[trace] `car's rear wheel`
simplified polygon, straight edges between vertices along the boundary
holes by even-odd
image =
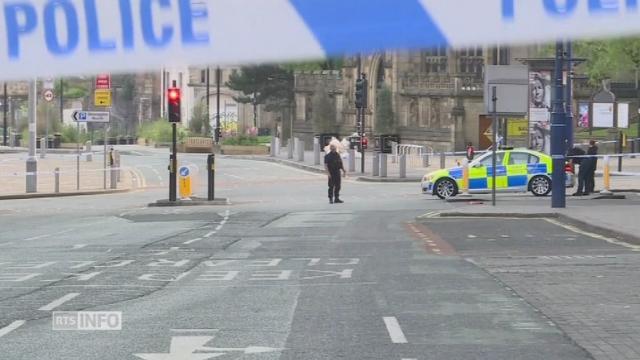
[[[456,196],[458,192],[458,188],[456,182],[449,178],[444,178],[437,181],[434,186],[434,194],[441,199],[445,199]]]
[[[546,196],[552,191],[551,181],[548,177],[544,176],[534,176],[531,180],[529,186],[529,190],[536,196]]]

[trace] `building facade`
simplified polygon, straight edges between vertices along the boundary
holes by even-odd
[[[407,52],[382,52],[360,58],[354,57],[345,59],[342,69],[335,71],[297,72],[295,79],[296,112],[294,122],[294,135],[309,140],[317,133],[314,127],[314,116],[319,116],[314,110],[314,97],[321,93],[329,98],[336,114],[336,132],[344,136],[356,132],[355,83],[358,76],[358,67],[368,80],[368,106],[365,118],[367,136],[378,134],[375,123],[378,95],[385,88],[391,91],[395,133],[401,137],[402,142],[428,146],[437,151],[444,150],[463,149],[467,142],[478,143],[481,135],[479,126],[480,118],[487,115],[483,100],[483,76],[485,64],[520,64],[515,59],[531,57],[537,52],[538,48],[503,48],[499,49],[475,48],[455,50],[440,48],[430,50]]]

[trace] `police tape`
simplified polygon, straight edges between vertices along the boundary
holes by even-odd
[[[563,39],[606,37],[636,34],[640,32],[638,0],[455,0],[455,6],[451,6],[451,1],[434,0],[279,0],[14,0],[2,2],[0,13],[3,23],[0,27],[0,79],[6,80],[93,73],[158,69],[164,66],[208,65],[214,63],[222,65],[234,65],[260,62],[311,59],[401,49],[416,49],[442,47],[461,48],[484,45],[534,43],[555,41],[561,33]]]

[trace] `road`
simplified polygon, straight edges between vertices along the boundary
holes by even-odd
[[[123,154],[123,162],[140,169],[147,182],[147,190],[117,195],[3,202],[1,211],[0,260],[0,353],[3,359],[303,359],[592,359],[602,349],[584,346],[593,339],[572,332],[569,302],[580,288],[549,293],[545,283],[530,277],[538,271],[553,277],[552,265],[585,266],[621,259],[621,266],[638,266],[634,249],[548,220],[460,219],[437,218],[437,213],[457,206],[420,195],[417,184],[375,184],[344,180],[344,204],[328,204],[325,177],[270,163],[221,158],[218,162],[217,196],[229,197],[231,205],[215,207],[150,208],[145,205],[166,196],[166,150],[143,150]],[[53,331],[52,313],[58,311],[113,311],[122,313],[121,331]],[[185,155],[183,163],[203,166],[203,155]],[[196,187],[204,195],[204,174],[198,173]],[[619,309],[617,316],[637,308]]]

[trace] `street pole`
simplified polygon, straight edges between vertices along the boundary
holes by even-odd
[[[217,108],[216,119],[216,131],[215,138],[216,144],[218,144],[220,140],[220,107],[221,85],[221,71],[220,67],[216,67],[216,104]]]
[[[574,131],[573,102],[573,50],[572,41],[567,41],[566,43],[567,69],[567,80],[566,117],[566,129],[567,153],[573,148],[574,144]]]
[[[4,126],[3,135],[3,145],[7,147],[7,131],[8,103],[7,84],[5,81],[4,85],[3,112],[3,128]]]
[[[60,78],[60,95],[59,93],[60,99],[60,123],[63,123],[64,121],[64,79],[62,78]]]
[[[37,105],[37,80],[33,79],[30,84],[28,99],[29,107],[28,106],[29,128],[29,153],[26,162],[26,193],[33,193],[37,192],[37,168],[36,145],[36,137],[37,123],[36,119],[37,113],[36,109]]]
[[[210,122],[210,70],[209,66],[207,66],[206,73],[206,106],[207,110],[206,111],[207,117],[207,121]]]
[[[80,123],[78,120],[77,125],[77,142],[76,171],[76,185],[77,183],[76,189],[80,191]]]
[[[556,46],[555,73],[553,100],[552,104],[553,110],[551,116],[551,154],[553,163],[552,182],[552,208],[566,208],[566,199],[565,176],[564,172],[566,148],[565,144],[566,134],[566,124],[563,83],[564,57],[564,47],[562,41],[557,41]]]
[[[46,109],[45,118],[45,142],[43,147],[42,145],[42,158],[45,158],[46,156],[49,144],[49,127],[50,109],[50,105],[51,104],[47,103],[45,105]]]
[[[103,176],[103,187],[106,191],[107,187],[107,139],[108,139],[107,135],[109,127],[109,125],[105,123],[104,128],[104,133],[103,152],[104,156],[103,165],[104,169]]]
[[[496,186],[497,148],[497,138],[498,126],[497,103],[497,87],[492,85],[492,118],[493,116],[492,125],[493,138],[492,155],[492,206],[496,206]]]
[[[169,199],[171,202],[175,202],[177,198],[177,136],[177,125],[174,121],[172,124],[172,152],[170,170],[170,180]],[[177,83],[174,79],[173,84],[173,88],[177,87]]]

